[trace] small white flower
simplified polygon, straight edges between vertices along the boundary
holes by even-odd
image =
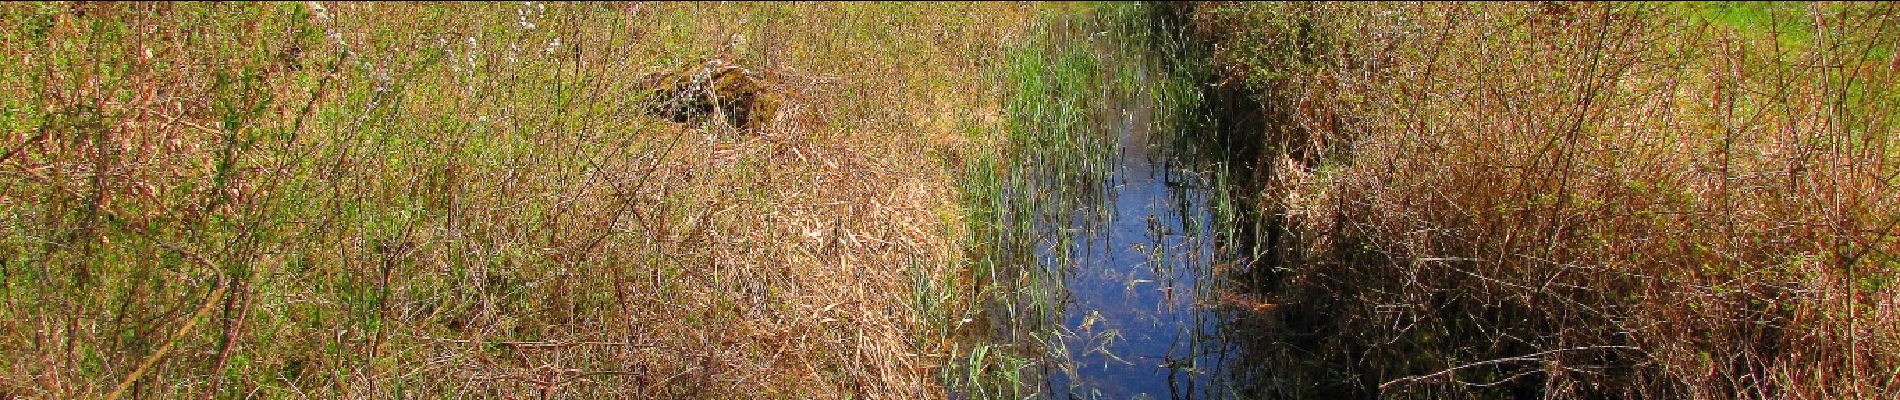
[[[518,22],[520,26],[526,30],[532,30],[535,28],[535,24],[528,20],[528,7],[532,6],[534,2],[526,2],[523,7],[517,10]]]
[[[320,20],[330,20],[332,17],[326,7],[315,1],[309,1],[307,4]]]

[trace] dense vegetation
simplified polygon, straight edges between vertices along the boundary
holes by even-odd
[[[494,4],[41,2],[0,4],[0,398],[911,398],[1032,396],[1060,337],[1063,269],[1045,253],[1104,187],[1118,150],[1105,99],[1143,98],[1160,108],[1153,118],[1211,143],[1221,248],[1246,262],[1221,265],[1217,280],[1247,294],[1248,360],[1270,367],[1240,397],[1890,398],[1900,394],[1900,189],[1900,155],[1889,150],[1900,127],[1900,6],[1892,3],[1203,3],[1159,5],[771,3]]]
[[[0,284],[0,397],[60,398],[301,397],[327,398],[460,397],[940,397],[932,368],[942,363],[945,338],[926,329],[928,315],[905,296],[915,282],[953,273],[958,264],[954,169],[945,167],[997,113],[994,91],[981,74],[1028,20],[1029,8],[1005,4],[336,4],[312,2],[213,4],[103,3],[9,3],[0,10]],[[673,74],[698,75],[710,62],[743,67],[779,100],[777,115],[757,130],[700,117],[680,123],[650,111]]]
[[[1900,324],[1893,281],[1900,262],[1900,152],[1891,151],[1900,119],[1900,9],[1894,4],[1658,4],[1540,2],[1509,4],[1201,4],[1184,11],[1208,41],[1223,84],[1261,101],[1259,196],[1274,230],[1263,250],[1280,270],[1271,290],[1284,304],[1282,317],[1321,329],[1281,339],[1346,377],[1310,377],[1315,383],[1354,378],[1357,390],[1440,398],[1514,393],[1563,398],[1887,398],[1900,389]]]

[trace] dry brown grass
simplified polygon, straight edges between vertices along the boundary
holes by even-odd
[[[1308,302],[1334,298],[1349,334],[1374,345],[1352,351],[1384,382],[1489,360],[1510,361],[1414,381],[1395,381],[1384,393],[1456,398],[1498,389],[1481,385],[1499,380],[1527,382],[1546,397],[1785,398],[1889,398],[1900,390],[1900,323],[1894,286],[1900,252],[1899,154],[1890,150],[1900,112],[1900,92],[1893,91],[1900,63],[1900,11],[1892,4],[1752,5],[1726,9],[1705,5],[1527,3],[1523,4],[1350,4],[1204,5],[1195,13],[1204,33],[1214,37],[1225,75],[1263,95],[1272,121],[1265,198],[1271,213],[1286,216],[1304,258],[1287,277]],[[1443,353],[1420,359],[1421,347]]]
[[[511,397],[912,398],[941,396],[931,368],[939,364],[945,338],[927,332],[925,312],[907,301],[914,282],[953,273],[960,256],[951,170],[943,164],[971,146],[963,130],[995,122],[995,88],[981,74],[1030,17],[1024,6],[1009,4],[868,5],[864,4],[58,4],[0,5],[6,119],[0,119],[0,224],[0,397],[69,398],[103,396],[148,359],[157,363],[128,389],[134,397]],[[642,77],[717,58],[760,71],[791,98],[780,117],[761,132],[670,124],[643,113]],[[195,327],[168,339],[203,304],[214,310]]]

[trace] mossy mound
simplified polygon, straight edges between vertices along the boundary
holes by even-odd
[[[656,101],[651,110],[653,114],[679,123],[699,123],[711,120],[719,120],[734,128],[747,132],[760,132],[776,117],[784,101],[782,90],[763,75],[737,65],[713,59],[700,67],[652,77],[647,80]]]

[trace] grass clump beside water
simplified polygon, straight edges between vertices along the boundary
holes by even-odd
[[[975,398],[1023,398],[1039,391],[1042,358],[1051,343],[1059,343],[1055,326],[1061,315],[1061,278],[1066,255],[1045,253],[1043,249],[1065,249],[1072,236],[1062,232],[1072,218],[1089,218],[1075,213],[1089,199],[1100,197],[1113,160],[1117,138],[1104,130],[1100,119],[1111,117],[1090,106],[1107,94],[1100,91],[1108,76],[1097,53],[1087,47],[1071,46],[1091,21],[1085,13],[1053,8],[1040,8],[1028,40],[1007,49],[992,78],[1005,90],[1001,121],[989,128],[995,135],[967,166],[962,183],[969,238],[966,250],[967,285],[975,302],[955,324],[961,332],[952,332],[970,347],[954,354],[947,377],[953,388]]]
[[[0,269],[0,398],[303,397],[327,398],[566,397],[915,398],[941,396],[933,369],[947,350],[946,338],[926,332],[933,306],[893,294],[951,274],[960,257],[953,169],[943,166],[971,145],[961,128],[996,121],[994,91],[980,75],[1028,17],[1021,6],[993,4],[307,4],[11,3],[0,8]],[[654,77],[715,61],[746,68],[779,94],[776,117],[751,130],[713,122],[677,124],[651,114]]]
[[[1900,155],[1892,150],[1900,99],[1894,85],[1900,63],[1900,9],[1890,3],[1660,4],[1548,3],[1202,4],[1190,10],[1201,37],[1211,40],[1218,74],[1262,99],[1265,174],[1261,179],[1266,213],[1286,218],[1285,232],[1295,238],[1276,250],[1286,262],[1278,293],[1287,319],[1303,319],[1321,331],[1279,340],[1359,380],[1347,389],[1312,382],[1337,378],[1289,375],[1283,394],[1326,388],[1435,398],[1510,395],[1562,398],[1888,398],[1900,390],[1900,316],[1893,284],[1900,258],[1900,198],[1893,195]]]

